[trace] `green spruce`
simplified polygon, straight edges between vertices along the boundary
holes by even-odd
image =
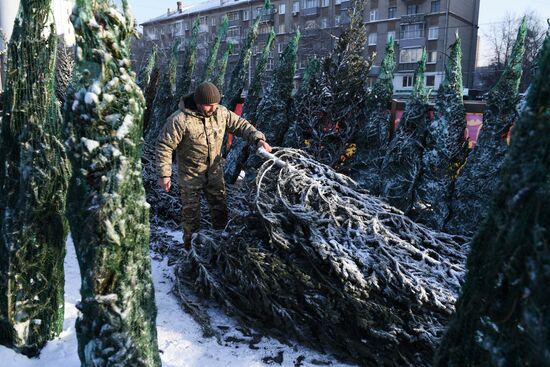
[[[134,32],[133,18],[129,13],[127,0],[122,1],[124,14],[118,11],[109,0],[98,0],[93,3],[85,0],[78,0],[71,17],[75,29],[77,44],[77,68],[81,76],[78,88],[70,93],[71,99],[67,104],[66,115],[69,138],[67,142],[73,167],[73,174],[69,186],[67,210],[82,279],[80,313],[76,325],[79,358],[83,367],[115,365],[152,367],[161,365],[157,343],[155,318],[156,312],[149,254],[149,204],[145,201],[140,160],[144,98],[135,81],[135,73],[131,71],[129,41]]]
[[[231,53],[233,48],[233,44],[229,43],[227,43],[225,52],[219,62],[217,67],[218,71],[216,76],[214,79],[214,83],[218,88],[220,91],[224,90],[225,79],[225,75],[228,63],[229,56]]]
[[[414,87],[394,137],[389,145],[382,164],[380,177],[381,185],[381,194],[390,204],[408,214],[416,200],[416,192],[422,168],[422,156],[424,149],[428,119],[428,100],[429,90],[425,87],[424,74],[426,66],[426,52],[424,48],[414,76]]]
[[[513,47],[511,56],[505,70],[497,83],[490,91],[483,116],[483,124],[475,147],[468,157],[465,165],[457,179],[451,203],[450,214],[445,229],[451,233],[471,234],[486,216],[489,210],[489,203],[492,196],[500,184],[500,177],[499,173],[508,149],[508,144],[506,139],[511,127],[518,119],[518,109],[519,97],[518,90],[522,72],[522,63],[526,30],[525,17],[521,24]]]
[[[182,74],[178,78],[176,88],[175,98],[172,107],[173,111],[177,109],[180,99],[190,91],[193,79],[192,80],[197,61],[197,52],[200,24],[200,18],[197,16],[194,21],[191,32],[191,37],[186,46],[184,60],[182,68]]]
[[[139,74],[137,79],[137,83],[144,94],[151,80],[151,77],[156,64],[157,58],[157,52],[158,52],[156,43],[155,45],[154,43],[151,53],[147,59],[146,64],[142,68]]]
[[[64,216],[66,191],[70,169],[61,137],[62,121],[55,93],[55,73],[57,42],[55,29],[51,16],[51,0],[23,0],[20,4],[19,11],[8,47],[7,79],[4,109],[0,134],[0,253],[0,343],[29,356],[36,356],[47,341],[57,336],[62,330],[64,315],[64,267],[65,245],[68,227]]]
[[[218,53],[221,42],[227,30],[228,26],[228,18],[226,14],[222,19],[222,21],[219,27],[215,38],[206,62],[201,80],[204,81],[212,81],[214,70],[216,63],[215,63]]]
[[[549,362],[550,306],[548,293],[550,254],[550,189],[550,85],[547,80],[550,73],[550,39],[546,38],[539,60],[538,74],[533,81],[527,97],[527,104],[512,132],[511,145],[499,174],[501,183],[495,191],[487,218],[473,239],[467,265],[468,269],[466,280],[456,307],[456,314],[449,326],[436,355],[434,366],[547,366]]]
[[[415,207],[413,217],[417,221],[439,230],[443,227],[445,220],[449,214],[449,207],[455,180],[468,155],[468,143],[465,137],[466,121],[466,113],[462,96],[463,92],[461,63],[462,57],[460,38],[457,33],[457,39],[451,46],[450,56],[446,67],[445,78],[438,91],[435,106],[435,117],[427,134],[426,148],[423,155],[423,170],[417,190]]]

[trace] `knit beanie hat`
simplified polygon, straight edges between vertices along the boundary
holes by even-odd
[[[193,97],[196,104],[201,105],[205,105],[217,103],[220,103],[221,97],[220,93],[217,87],[213,83],[209,82],[204,82],[199,84],[196,89]]]

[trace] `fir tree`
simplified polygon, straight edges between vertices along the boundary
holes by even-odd
[[[151,53],[148,58],[145,65],[141,69],[137,79],[137,83],[144,94],[151,80],[152,73],[155,67],[157,58],[157,45],[154,43]]]
[[[148,129],[145,132],[145,140],[147,144],[151,144],[155,142],[157,137],[165,122],[167,117],[174,112],[173,102],[176,98],[177,55],[178,55],[179,44],[180,44],[178,39],[176,39],[173,44],[170,59],[161,79],[156,95],[152,104],[152,109],[151,122]]]
[[[522,61],[524,50],[524,43],[526,32],[525,17],[518,31],[517,38],[513,47],[511,56],[505,70],[497,83],[489,93],[487,104],[483,116],[483,125],[479,134],[476,146],[469,156],[465,165],[457,179],[451,203],[450,215],[446,224],[446,230],[453,233],[472,234],[488,212],[490,199],[500,184],[499,172],[508,148],[506,137],[512,125],[518,118],[517,106],[519,101],[518,89],[522,73]]]
[[[225,52],[224,52],[223,56],[220,60],[217,67],[218,71],[217,75],[214,79],[214,83],[218,88],[220,91],[224,89],[225,79],[225,74],[227,67],[229,56],[231,53],[233,48],[233,44],[229,43],[227,43]]]
[[[511,145],[500,172],[500,184],[496,190],[488,216],[473,240],[467,264],[468,271],[455,316],[451,322],[436,355],[435,366],[547,366],[549,362],[550,315],[548,289],[550,281],[550,249],[548,245],[550,241],[550,85],[547,80],[550,70],[550,39],[546,38],[540,58],[538,74],[533,81],[529,90],[527,105],[512,132]]]
[[[142,183],[140,158],[144,99],[130,67],[129,39],[134,33],[134,23],[128,9],[127,1],[122,1],[124,13],[120,13],[109,0],[98,0],[92,3],[85,0],[78,0],[71,17],[76,33],[78,61],[77,68],[82,76],[77,90],[70,92],[71,100],[67,104],[66,115],[69,137],[67,141],[73,166],[73,174],[69,187],[67,211],[82,278],[80,312],[76,325],[79,358],[83,367],[103,365],[146,366],[160,366],[155,323],[156,313],[149,255],[149,235],[148,208]]]
[[[255,73],[251,84],[249,88],[247,97],[245,101],[242,116],[253,123],[256,123],[255,115],[262,91],[263,79],[272,48],[276,35],[272,28],[261,55],[257,61]],[[235,137],[231,145],[231,149],[228,154],[224,168],[224,174],[226,182],[230,183],[234,183],[240,173],[242,166],[248,157],[248,142],[239,137]]]
[[[143,121],[143,128],[145,132],[148,127],[151,114],[151,110],[153,106],[153,103],[159,82],[159,69],[156,65],[157,57],[157,45],[155,44],[150,55],[149,56],[145,65],[141,70],[137,78],[137,82],[145,97],[145,109]]]
[[[226,32],[228,25],[228,18],[226,14],[222,19],[221,23],[219,27],[208,57],[206,62],[201,80],[204,81],[212,81],[213,73],[214,73],[215,63],[220,45],[222,40]]]
[[[378,195],[380,187],[380,170],[389,142],[391,121],[390,110],[390,106],[393,93],[393,78],[395,66],[395,57],[394,40],[390,39],[386,45],[384,57],[381,66],[380,72],[374,85],[367,98],[365,110],[365,115],[366,121],[357,134],[356,142],[357,150],[352,159],[350,176],[373,194]]]
[[[450,56],[446,68],[445,78],[438,91],[435,107],[435,117],[430,126],[427,136],[426,149],[423,155],[423,172],[421,176],[416,196],[415,210],[413,218],[434,228],[441,229],[448,214],[454,184],[459,171],[464,164],[468,153],[468,145],[464,132],[466,128],[466,114],[462,96],[463,92],[461,62],[462,57],[460,40],[457,33],[456,40],[451,46]]]
[[[64,262],[67,225],[64,217],[65,199],[69,173],[69,167],[61,137],[62,122],[54,88],[57,43],[55,28],[51,17],[51,0],[22,0],[8,47],[7,79],[4,109],[0,134],[0,259],[0,343],[29,356],[36,356],[47,341],[57,336],[62,330],[64,315]]]
[[[381,195],[385,197],[391,205],[403,211],[407,214],[411,209],[416,200],[415,195],[422,168],[422,156],[424,149],[428,119],[428,100],[429,90],[425,87],[424,75],[426,64],[426,52],[424,48],[414,76],[414,87],[396,132],[395,136],[389,145],[382,164],[380,177],[381,185]]]
[[[73,54],[68,49],[63,42],[59,42],[56,59],[55,84],[55,89],[56,97],[62,106],[65,101],[66,91],[71,81],[75,62]]]
[[[191,37],[185,51],[185,55],[182,70],[182,75],[178,77],[174,101],[172,104],[172,112],[176,110],[178,106],[181,97],[189,93],[192,83],[192,79],[196,63],[198,42],[200,26],[200,18],[197,16],[194,21],[191,32]]]

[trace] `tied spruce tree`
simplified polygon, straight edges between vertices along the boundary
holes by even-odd
[[[490,200],[500,183],[499,172],[508,149],[506,138],[512,125],[518,118],[517,106],[519,101],[518,91],[522,73],[522,63],[526,30],[526,22],[525,17],[519,28],[509,61],[497,84],[490,90],[483,117],[483,124],[475,147],[468,157],[465,165],[457,179],[451,203],[450,215],[445,227],[449,233],[472,234],[488,213]]]
[[[205,64],[204,69],[201,80],[204,81],[212,81],[214,71],[216,64],[216,60],[222,39],[227,31],[228,25],[228,18],[226,14],[222,19],[221,23],[217,31],[216,36]]]
[[[61,41],[58,45],[57,53],[56,58],[55,81],[55,89],[56,97],[62,106],[65,101],[66,91],[72,79],[73,75],[72,76],[75,62],[73,54],[68,47]]]
[[[126,1],[122,0],[123,14],[107,0],[98,0],[92,3],[85,0],[78,0],[70,18],[75,28],[77,47],[77,68],[81,76],[77,90],[70,92],[71,99],[65,107],[69,138],[67,142],[73,167],[73,174],[69,186],[67,211],[82,277],[80,311],[76,324],[79,357],[82,366],[160,366],[155,322],[156,310],[149,255],[149,234],[148,209],[142,184],[140,159],[144,98],[135,81],[135,74],[130,67],[129,39],[134,33],[134,23]]]
[[[464,132],[466,128],[466,114],[462,96],[463,92],[461,62],[462,56],[460,39],[457,33],[456,40],[451,46],[450,56],[446,67],[445,78],[438,91],[435,106],[435,117],[430,126],[427,136],[426,148],[423,155],[423,170],[417,191],[413,217],[416,221],[426,224],[435,229],[441,230],[449,213],[449,207],[455,180],[466,159],[468,152],[468,145]]]
[[[375,195],[379,195],[380,185],[380,171],[385,154],[389,143],[391,120],[390,111],[393,92],[393,78],[395,66],[395,43],[393,38],[387,42],[380,72],[374,85],[367,98],[365,110],[365,123],[357,133],[356,142],[357,152],[352,156],[350,176],[370,192]]]
[[[159,78],[160,74],[159,69],[156,65],[157,61],[157,55],[158,51],[156,45],[153,45],[153,49],[140,73],[138,77],[137,82],[145,97],[145,109],[143,121],[143,130],[145,131],[148,129],[151,116],[151,112],[156,93],[159,85]]]
[[[233,48],[233,44],[227,42],[225,51],[221,59],[220,59],[217,67],[218,71],[214,79],[214,84],[218,87],[219,91],[224,89],[225,79],[225,75],[228,63],[228,60]]]
[[[197,16],[194,20],[189,41],[186,46],[185,54],[182,69],[182,74],[178,78],[176,86],[176,91],[174,100],[172,104],[172,112],[177,110],[180,98],[188,93],[191,87],[193,74],[196,66],[197,52],[200,24],[200,18]]]
[[[154,43],[151,53],[147,59],[146,63],[140,71],[137,79],[137,83],[144,94],[151,80],[151,77],[156,64],[157,58],[157,52],[158,52],[156,43],[155,45]]]
[[[372,57],[367,60],[363,57],[363,52],[366,41],[366,30],[363,16],[364,10],[364,0],[355,0],[350,10],[350,25],[343,32],[337,41],[336,47],[322,62],[320,78],[317,80],[320,84],[320,94],[313,98],[317,100],[312,111],[315,115],[303,121],[302,129],[308,136],[308,144],[306,150],[321,162],[333,166],[340,162],[340,158],[346,149],[351,138],[355,133],[359,123],[363,118],[362,114],[366,95],[364,91],[364,83],[373,61]]]
[[[389,145],[382,164],[380,177],[381,187],[381,195],[393,206],[408,214],[416,200],[416,192],[422,168],[422,156],[424,149],[428,119],[428,100],[429,90],[425,87],[424,75],[426,64],[426,52],[424,48],[414,76],[414,87],[396,132],[395,136]]]
[[[284,51],[281,55],[277,66],[274,71],[272,81],[264,97],[260,103],[256,115],[257,125],[260,131],[264,132],[267,141],[276,146],[282,145],[285,134],[289,129],[291,117],[290,113],[292,104],[292,92],[294,85],[294,77],[296,70],[297,53],[300,36],[300,32],[298,30],[287,45]],[[256,177],[256,172],[263,162],[257,155],[253,154],[256,148],[252,147],[246,165],[246,177],[248,182],[252,182]]]
[[[467,274],[462,293],[457,302],[456,313],[441,343],[435,359],[434,366],[548,366],[549,361],[550,309],[548,286],[550,282],[550,230],[550,85],[547,79],[550,74],[550,39],[546,38],[540,58],[538,74],[533,81],[527,97],[527,105],[512,132],[511,145],[500,172],[500,184],[495,191],[487,218],[473,239],[467,265]]]
[[[57,43],[49,0],[22,0],[8,47],[7,77],[2,123],[0,133],[0,258],[0,343],[28,356],[36,356],[47,341],[57,336],[62,330],[64,315],[64,267],[65,245],[68,228],[64,217],[65,199],[70,169],[61,138],[62,122],[54,88]]]
[[[273,28],[268,36],[261,55],[258,59],[253,79],[248,91],[242,114],[243,117],[255,124],[256,120],[255,115],[261,95],[264,76],[272,48],[276,35]],[[234,183],[237,179],[244,163],[248,157],[248,142],[239,137],[234,137],[233,141],[224,166],[224,174],[226,182],[230,183]]]

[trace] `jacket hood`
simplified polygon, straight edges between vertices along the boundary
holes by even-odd
[[[191,114],[202,116],[202,114],[195,102],[193,97],[193,93],[181,97],[178,107],[181,111]]]

